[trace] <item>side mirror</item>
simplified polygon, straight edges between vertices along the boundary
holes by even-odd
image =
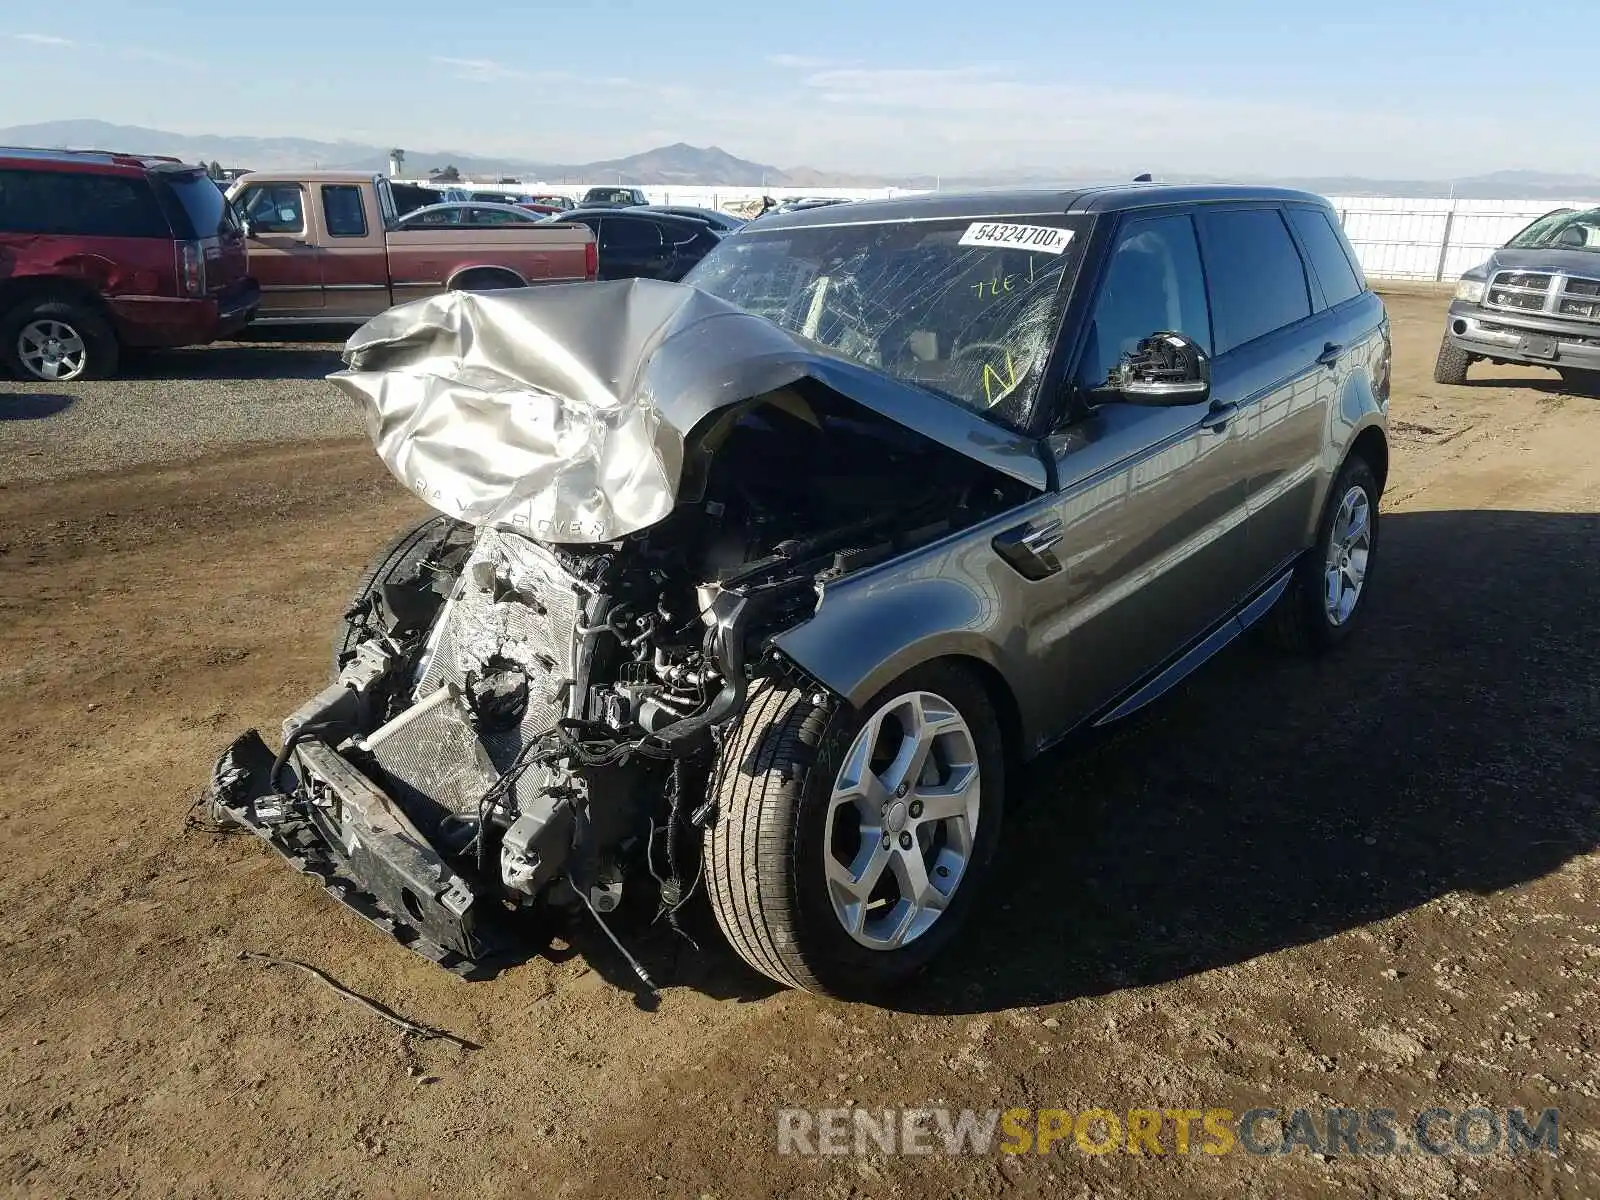
[[[1186,405],[1206,402],[1210,396],[1209,359],[1194,339],[1175,332],[1159,332],[1141,340],[1132,351],[1125,353],[1107,383],[1125,402],[1150,405]]]

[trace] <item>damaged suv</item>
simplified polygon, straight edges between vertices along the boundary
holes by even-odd
[[[407,532],[367,570],[339,632],[329,685],[286,720],[276,753],[252,730],[218,760],[210,795],[216,815],[254,831],[403,943],[452,968],[483,962],[529,909],[561,909],[598,922],[626,954],[612,917],[628,893],[671,922],[701,888],[727,941],[751,966],[783,984],[835,995],[872,995],[918,971],[956,934],[997,847],[1009,769],[1074,732],[1143,707],[1259,620],[1292,649],[1321,650],[1347,637],[1364,608],[1387,462],[1388,324],[1325,203],[1302,192],[1129,186],[1082,191],[930,196],[773,216],[718,246],[682,284],[641,280],[435,297],[389,310],[352,337],[336,382],[357,401],[379,456],[437,514]]]

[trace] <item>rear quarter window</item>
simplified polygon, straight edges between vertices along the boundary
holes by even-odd
[[[1213,321],[1215,352],[1219,355],[1307,317],[1312,311],[1303,261],[1278,209],[1262,209],[1202,211],[1197,217]]]
[[[191,230],[183,232],[185,237],[203,238],[218,237],[237,232],[237,222],[224,194],[208,176],[200,172],[188,173],[160,172],[157,187],[164,187],[178,204],[181,213],[174,217],[188,224]]]
[[[1353,268],[1344,248],[1343,241],[1324,212],[1307,208],[1289,209],[1289,218],[1305,249],[1329,307],[1333,307],[1360,294],[1364,289]]]
[[[174,235],[148,181],[142,177],[80,173],[0,169],[0,232],[104,238],[156,238],[170,240]]]
[[[361,188],[355,185],[338,185],[328,184],[321,187],[324,220],[328,234],[332,237],[349,238],[361,238],[367,235],[368,229]]]

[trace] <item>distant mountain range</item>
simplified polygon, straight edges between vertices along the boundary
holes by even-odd
[[[454,165],[463,178],[482,182],[508,177],[543,183],[617,182],[634,185],[764,186],[777,190],[824,186],[859,187],[950,188],[1100,182],[1124,174],[1082,169],[1030,169],[974,175],[897,177],[828,171],[804,166],[783,168],[743,159],[717,147],[702,148],[680,143],[621,158],[574,164],[487,156],[451,150],[406,150],[405,174],[423,178],[432,170]],[[223,167],[262,169],[309,168],[385,171],[389,165],[389,148],[349,141],[184,134],[93,120],[62,120],[0,129],[0,144],[56,148],[116,150],[129,153],[175,155],[188,161],[218,161]],[[1600,199],[1600,176],[1508,170],[1452,180],[1400,180],[1359,177],[1290,177],[1156,174],[1158,179],[1173,183],[1236,182],[1269,183],[1298,187],[1326,195],[1447,196],[1481,199]]]

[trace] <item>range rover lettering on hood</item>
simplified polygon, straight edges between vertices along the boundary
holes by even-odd
[[[475,525],[512,525],[550,542],[589,543],[614,540],[662,521],[675,507],[686,464],[702,451],[696,437],[718,412],[810,378],[874,412],[1041,491],[1046,487],[1045,469],[1033,442],[922,389],[830,355],[761,318],[684,284],[638,279],[477,293],[450,292],[393,308],[361,327],[346,345],[343,370],[329,377],[357,402],[378,455],[398,480],[435,509]]]

